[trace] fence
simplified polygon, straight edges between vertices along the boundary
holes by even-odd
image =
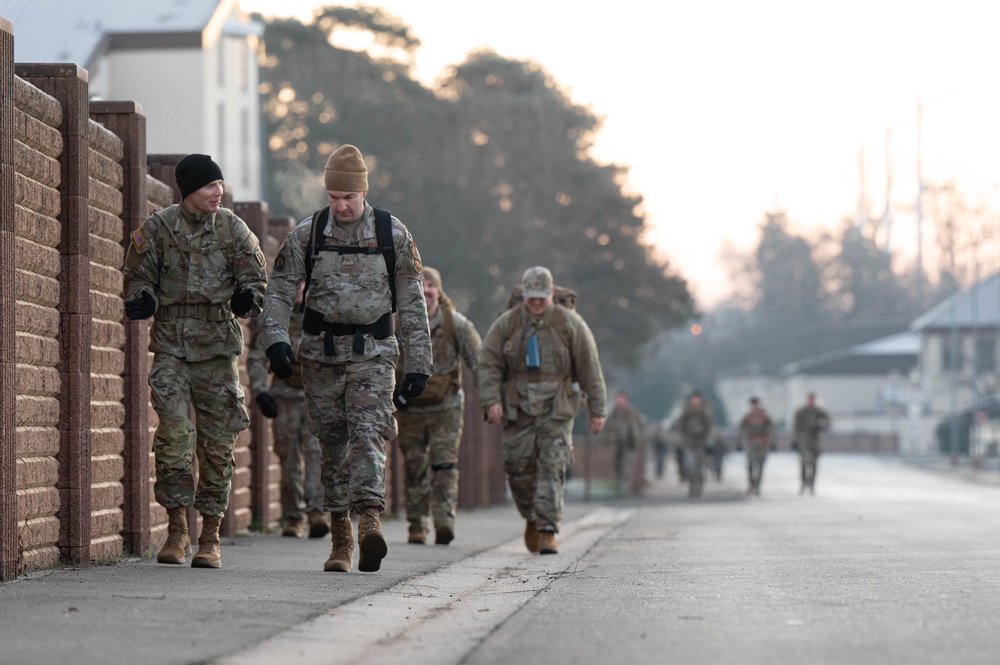
[[[152,212],[179,200],[172,169],[181,155],[147,155],[145,117],[136,102],[89,102],[87,72],[73,64],[14,64],[14,27],[0,16],[0,581],[9,580],[25,569],[54,565],[61,559],[77,563],[112,560],[127,552],[145,555],[165,540],[166,512],[151,496],[155,473],[150,442],[157,418],[150,405],[148,383],[148,321],[132,322],[123,317],[121,269],[129,235]],[[230,508],[223,523],[223,534],[275,526],[280,516],[278,460],[271,450],[269,423],[253,407],[251,428],[239,436]],[[471,508],[504,500],[499,430],[484,425],[474,388],[468,384],[467,413],[461,456],[460,507]],[[229,194],[226,201],[262,241],[270,258],[291,228],[287,220],[270,220],[266,202],[234,202]],[[403,506],[401,455],[391,446],[387,471],[387,496],[390,512]]]

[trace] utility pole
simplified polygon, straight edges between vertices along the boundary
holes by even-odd
[[[891,227],[892,223],[891,214],[891,196],[892,178],[890,149],[891,133],[891,128],[887,125],[886,129],[885,148],[886,185],[885,196],[885,206],[881,221],[881,227],[883,234],[883,245],[882,249],[885,254],[891,254]]]
[[[922,101],[918,99],[917,108],[917,149],[916,164],[918,189],[915,208],[917,218],[916,222],[917,230],[917,258],[916,273],[918,302],[922,302],[924,293],[923,242],[923,231],[922,196],[925,189],[922,173]]]

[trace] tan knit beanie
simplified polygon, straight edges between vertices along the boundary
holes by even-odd
[[[357,192],[368,192],[368,172],[361,152],[353,145],[345,144],[332,153],[325,167],[324,180],[326,191]]]

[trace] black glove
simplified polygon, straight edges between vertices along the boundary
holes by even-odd
[[[276,342],[267,349],[266,353],[270,363],[271,371],[277,376],[282,379],[289,378],[293,373],[292,364],[296,362],[296,358],[289,344],[284,342]]]
[[[156,307],[156,303],[151,294],[147,291],[141,291],[139,296],[125,303],[125,308],[127,316],[132,320],[138,320],[147,319],[155,313]]]
[[[404,377],[403,381],[398,391],[402,397],[407,399],[419,397],[423,393],[426,388],[428,377],[427,375],[418,373],[407,373]]]
[[[256,398],[256,402],[262,414],[267,418],[275,418],[278,414],[278,406],[274,398],[267,392],[260,392]]]
[[[239,317],[245,317],[250,311],[254,303],[254,293],[247,289],[238,289],[233,295],[230,302],[232,312]]]

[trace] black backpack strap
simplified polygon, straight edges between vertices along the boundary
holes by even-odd
[[[391,214],[388,210],[373,207],[375,215],[376,240],[385,261],[389,280],[391,296],[392,311],[396,312],[396,284],[395,280],[396,258],[392,232]]]
[[[305,311],[306,296],[308,292],[314,263],[325,242],[324,230],[329,218],[330,208],[327,206],[313,213],[309,242],[304,255],[305,266],[305,281],[300,308],[300,313]]]

